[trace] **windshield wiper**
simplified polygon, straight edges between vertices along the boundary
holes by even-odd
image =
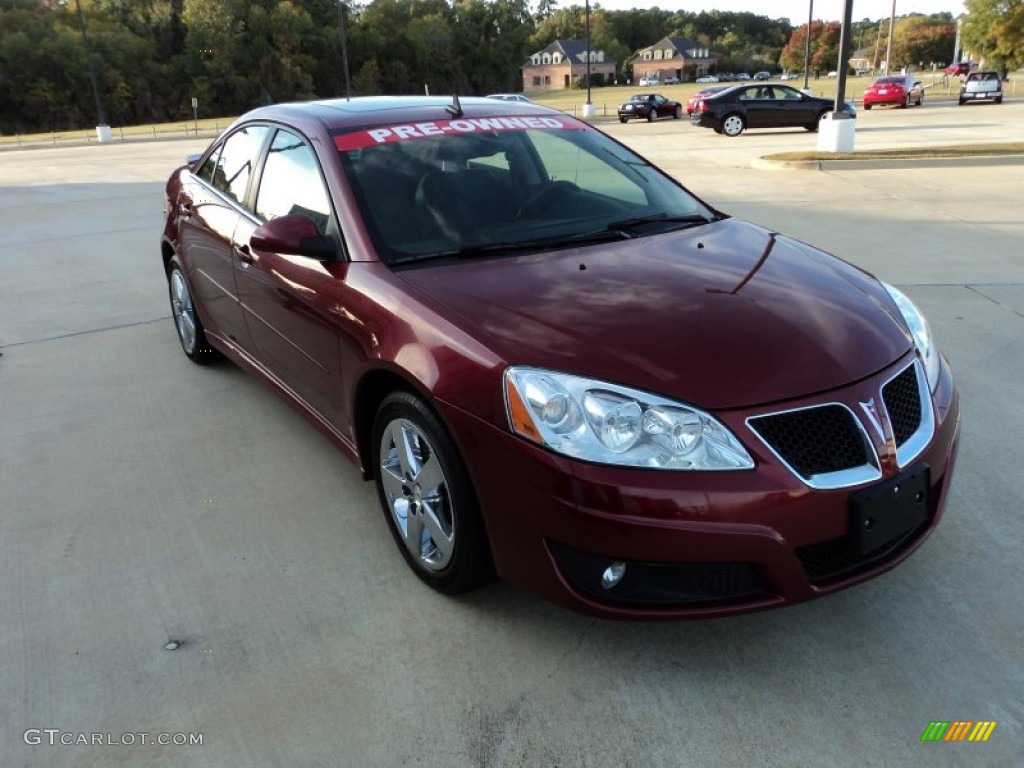
[[[717,220],[716,216],[709,217],[699,214],[670,215],[663,212],[646,216],[626,219],[612,222],[607,225],[607,230],[620,231],[651,223],[664,223],[675,226],[666,227],[666,231],[710,223]]]
[[[598,230],[548,238],[519,241],[471,244],[458,248],[419,255],[399,260],[394,263],[403,265],[438,259],[470,259],[483,256],[530,251],[545,251],[585,243],[598,243],[631,238],[633,236],[616,229],[603,228]]]

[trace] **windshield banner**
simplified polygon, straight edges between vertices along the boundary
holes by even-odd
[[[345,151],[383,144],[443,135],[538,129],[580,129],[580,124],[570,118],[546,117],[507,117],[469,118],[420,122],[400,125],[382,126],[370,129],[362,129],[333,137],[338,150]]]

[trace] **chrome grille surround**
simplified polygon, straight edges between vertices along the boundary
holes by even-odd
[[[865,412],[861,417],[846,403],[834,401],[750,416],[745,421],[746,425],[782,464],[806,485],[817,490],[845,488],[879,480],[883,477],[879,453],[881,446],[874,443],[869,436],[867,427],[873,428],[881,441],[895,454],[897,467],[901,470],[912,463],[926,448],[935,435],[935,419],[931,395],[921,363],[915,359],[881,383],[871,401],[859,403]],[[800,464],[806,461],[803,447],[798,456],[788,455],[785,443],[765,428],[765,420],[791,415],[838,408],[844,409],[850,420],[850,427],[855,429],[863,448],[863,462],[819,473],[801,471]],[[879,404],[878,412],[884,422],[870,421],[876,400]],[[827,445],[813,450],[828,451]],[[850,440],[849,433],[839,439]],[[910,370],[914,380],[909,382]]]
[[[920,411],[919,422],[916,428],[901,442],[896,442],[896,453],[897,465],[901,469],[907,466],[923,451],[933,438],[935,429],[933,406],[925,375],[920,362],[915,360],[884,383],[881,388],[881,400],[891,427],[901,421],[906,415],[897,411],[900,405],[893,393],[887,397],[886,392],[892,389],[890,385],[897,386],[896,382],[912,367],[916,380],[916,390]],[[899,439],[894,430],[894,441]]]
[[[747,418],[745,423],[783,465],[810,487],[821,490],[853,486],[880,479],[882,475],[878,455],[867,434],[863,425],[849,406],[840,402],[829,402],[809,406],[764,414]],[[841,408],[849,418],[851,428],[855,430],[863,451],[863,463],[816,474],[800,471],[769,438],[762,434],[757,425],[758,421],[796,414],[805,414],[835,408]]]

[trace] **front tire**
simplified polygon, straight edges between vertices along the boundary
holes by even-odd
[[[168,275],[168,286],[172,315],[178,335],[179,341],[186,356],[194,363],[204,365],[220,358],[220,353],[209,345],[202,322],[196,310],[182,266],[178,258],[174,256],[170,261]]]
[[[901,105],[901,108],[905,109],[911,107],[911,98],[910,94],[907,94],[904,100]]]
[[[743,118],[737,114],[730,114],[725,117],[722,122],[722,132],[729,137],[734,137],[738,136],[743,132],[745,125]]]
[[[394,538],[408,565],[421,580],[441,593],[456,594],[477,588],[493,578],[493,567],[487,540],[475,495],[466,470],[454,442],[436,414],[422,399],[410,393],[400,391],[387,396],[379,407],[373,431],[373,458],[377,491],[384,515]]]
[[[866,111],[870,111],[872,109],[872,105],[867,103],[864,103],[863,107]]]
[[[682,108],[681,106],[677,106],[674,113],[673,118],[679,120],[682,116]]]
[[[651,109],[648,114],[647,120],[652,123],[657,121],[658,115],[656,109]]]
[[[628,122],[628,118],[624,116],[620,116],[619,118],[620,122],[624,124]]]

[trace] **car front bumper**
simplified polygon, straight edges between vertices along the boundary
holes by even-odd
[[[585,463],[556,455],[447,404],[437,403],[468,465],[486,523],[497,572],[505,580],[574,610],[607,618],[656,619],[711,617],[793,604],[830,594],[879,575],[903,561],[926,539],[942,517],[958,444],[960,403],[946,363],[933,396],[934,434],[908,467],[883,461],[881,480],[828,490],[812,489],[769,452],[745,423],[750,412],[716,413],[749,448],[757,466],[750,471],[680,472],[622,468]],[[925,514],[919,524],[866,553],[857,550],[854,509],[858,500],[875,487],[894,490],[912,475],[927,484]],[[837,401],[865,402],[865,392],[875,391],[892,368],[848,389],[784,405],[786,409]],[[606,589],[601,576],[623,563],[626,575],[614,586]]]

